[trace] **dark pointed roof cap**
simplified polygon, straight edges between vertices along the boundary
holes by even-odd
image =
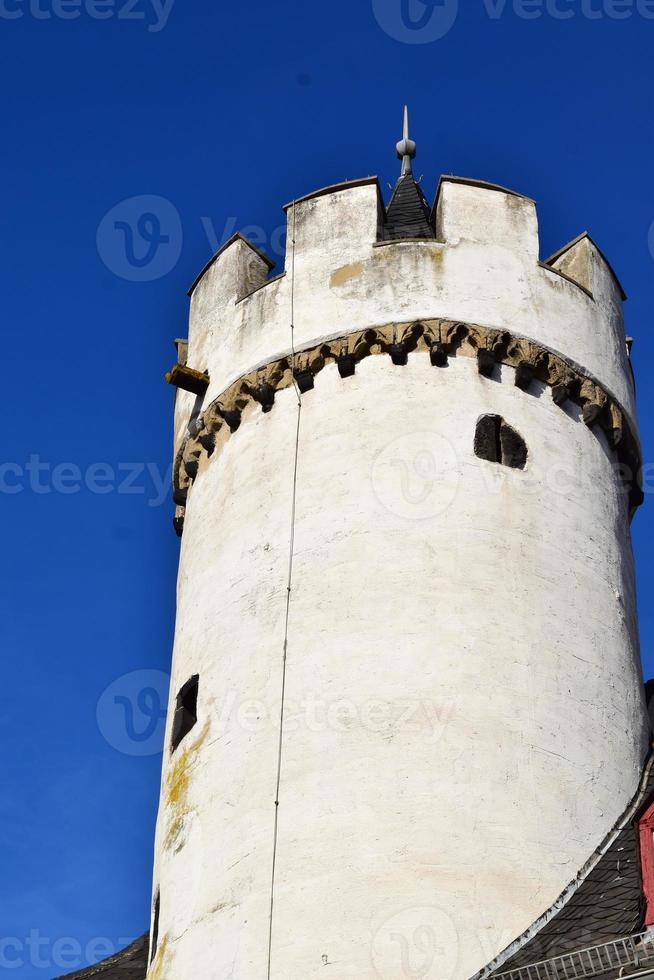
[[[435,238],[434,231],[430,221],[430,207],[419,185],[410,174],[400,178],[395,188],[387,209],[387,213],[383,236],[385,240],[393,240],[417,238]]]

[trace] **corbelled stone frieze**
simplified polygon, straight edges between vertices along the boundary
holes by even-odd
[[[369,356],[387,354],[398,365],[407,364],[410,352],[427,351],[435,368],[444,367],[449,357],[458,356],[476,357],[480,374],[490,377],[496,365],[504,364],[515,369],[515,386],[526,392],[535,379],[549,386],[555,403],[560,406],[570,402],[580,407],[584,423],[590,427],[599,426],[616,452],[630,495],[632,513],[642,501],[640,482],[641,463],[639,446],[621,406],[596,380],[560,355],[529,339],[484,326],[437,319],[372,327],[322,343],[309,349],[296,351],[294,362],[291,353],[256,369],[238,379],[189,424],[188,433],[175,459],[173,479],[176,510],[174,522],[178,534],[182,533],[187,494],[197,474],[202,456],[212,457],[219,443],[239,428],[243,411],[255,401],[265,413],[273,409],[276,392],[297,384],[303,393],[311,389],[314,376],[330,363],[336,363],[342,378],[354,373],[357,363]]]

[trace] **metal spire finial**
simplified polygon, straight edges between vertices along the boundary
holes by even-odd
[[[416,143],[409,138],[409,131],[408,108],[405,104],[404,109],[403,138],[396,146],[396,151],[398,158],[402,160],[401,177],[407,176],[412,174],[411,160],[416,156]]]

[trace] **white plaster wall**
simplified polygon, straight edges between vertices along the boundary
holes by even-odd
[[[348,188],[298,203],[288,215],[289,229],[296,239],[295,278],[295,342],[298,349],[326,338],[389,322],[440,317],[505,329],[530,338],[562,354],[596,377],[635,421],[633,386],[627,364],[619,289],[605,261],[596,252],[593,271],[594,298],[552,270],[540,266],[536,209],[532,201],[509,193],[443,179],[435,217],[440,242],[406,242],[375,246],[380,215],[377,182]],[[189,342],[189,365],[209,372],[211,381],[206,404],[245,372],[289,351],[291,274],[243,298],[257,262],[262,282],[267,271],[264,261],[250,249],[249,265],[243,258],[244,243],[240,240],[221,254],[197,286],[192,297]]]
[[[501,381],[479,377],[473,358],[452,359],[447,369],[431,368],[427,354],[413,354],[403,369],[384,356],[366,358],[346,381],[330,365],[303,399],[298,478],[294,584],[291,605],[272,964],[273,980],[308,980],[329,975],[342,980],[465,980],[533,922],[555,900],[621,814],[636,788],[645,742],[628,517],[603,437],[554,405],[546,388],[528,394],[514,388],[512,369],[501,368]],[[200,673],[199,723],[164,767],[154,883],[161,889],[160,952],[148,976],[170,980],[264,980],[266,974],[279,702],[296,410],[293,390],[278,393],[272,413],[249,409],[239,431],[201,469],[190,495],[182,546],[171,698],[192,673]],[[587,302],[564,282],[536,268],[531,280],[517,262],[509,294],[490,296],[492,276],[478,267],[490,316],[470,289],[455,300],[473,321],[515,317],[512,328],[537,324],[592,352],[592,334],[569,313]],[[438,246],[394,246],[373,252],[371,265],[402,255],[400,281],[369,302],[419,311],[420,270],[431,264],[433,290],[443,271]],[[473,453],[475,422],[485,412],[499,413],[524,436],[530,451],[525,472],[478,460]],[[283,305],[264,298],[272,316],[243,325],[242,349],[212,354],[211,374],[238,372],[232,361],[282,349]],[[299,288],[302,331],[331,330],[339,302],[323,287],[324,324],[303,285]],[[442,258],[462,278],[463,258]],[[595,337],[608,336],[596,310]],[[350,311],[362,309],[353,287]]]

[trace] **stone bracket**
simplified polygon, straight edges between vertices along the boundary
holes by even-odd
[[[170,384],[176,387],[197,395],[203,395],[206,391],[208,387],[210,379],[208,373],[198,371],[178,362],[165,375],[165,380]]]

